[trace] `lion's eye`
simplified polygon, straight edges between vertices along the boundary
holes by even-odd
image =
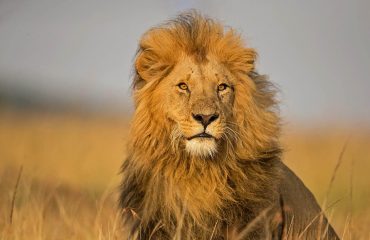
[[[227,84],[223,83],[219,85],[218,86],[217,90],[219,91],[223,91],[229,86]]]
[[[182,90],[188,90],[188,87],[185,83],[181,82],[183,83],[179,83],[177,86]]]

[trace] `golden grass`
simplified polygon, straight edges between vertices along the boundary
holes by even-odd
[[[112,117],[107,116],[103,117],[73,114],[42,114],[1,110],[0,118],[0,239],[120,239],[119,219],[116,207],[117,188],[119,181],[119,165],[125,156],[125,137],[127,136],[128,122],[124,116]],[[325,129],[324,128],[312,129],[295,128],[284,130],[283,143],[286,150],[284,160],[304,181],[317,197],[321,204],[324,200],[329,183],[343,145],[350,133],[351,137],[331,190],[327,205],[338,200],[327,212],[339,235],[344,235],[344,239],[370,239],[370,211],[369,207],[370,195],[369,171],[370,167],[370,131],[337,128]],[[23,169],[13,207],[12,203],[19,170],[22,165]],[[353,172],[353,188],[350,187],[351,179],[351,172]],[[9,217],[13,208],[12,223]],[[351,188],[354,196],[350,197]]]

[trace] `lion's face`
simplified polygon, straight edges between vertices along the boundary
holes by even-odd
[[[232,121],[232,109],[234,97],[234,86],[233,77],[223,65],[214,60],[210,59],[202,63],[198,63],[192,58],[186,57],[176,65],[171,73],[166,78],[162,80],[156,90],[159,94],[158,98],[162,99],[164,108],[165,114],[172,122],[172,141],[177,145],[179,140],[184,145],[187,152],[193,155],[205,157],[212,156],[216,153],[226,136],[227,129],[231,129],[230,125]]]
[[[240,37],[231,30],[225,31],[221,25],[201,18],[197,18],[182,22],[176,21],[167,25],[149,30],[141,39],[135,62],[134,88],[135,112],[132,129],[130,148],[138,153],[137,149],[142,149],[142,153],[155,154],[160,158],[167,154],[180,159],[184,156],[182,150],[193,156],[220,158],[256,159],[277,148],[278,118],[273,109],[275,105],[274,91],[270,89],[271,84],[263,77],[254,72],[256,53],[253,49],[245,47]],[[195,21],[193,27],[189,27],[191,21]],[[154,157],[148,155],[148,160]]]

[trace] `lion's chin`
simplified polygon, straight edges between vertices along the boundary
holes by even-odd
[[[212,157],[216,154],[217,150],[217,144],[215,139],[213,138],[202,138],[198,137],[200,138],[196,138],[189,140],[186,141],[186,150],[189,154],[200,157]]]

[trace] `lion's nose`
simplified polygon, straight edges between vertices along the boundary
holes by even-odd
[[[219,115],[217,114],[211,114],[207,115],[201,114],[192,114],[193,118],[197,121],[201,123],[204,127],[205,128],[212,122],[216,120],[217,118],[218,120]]]

